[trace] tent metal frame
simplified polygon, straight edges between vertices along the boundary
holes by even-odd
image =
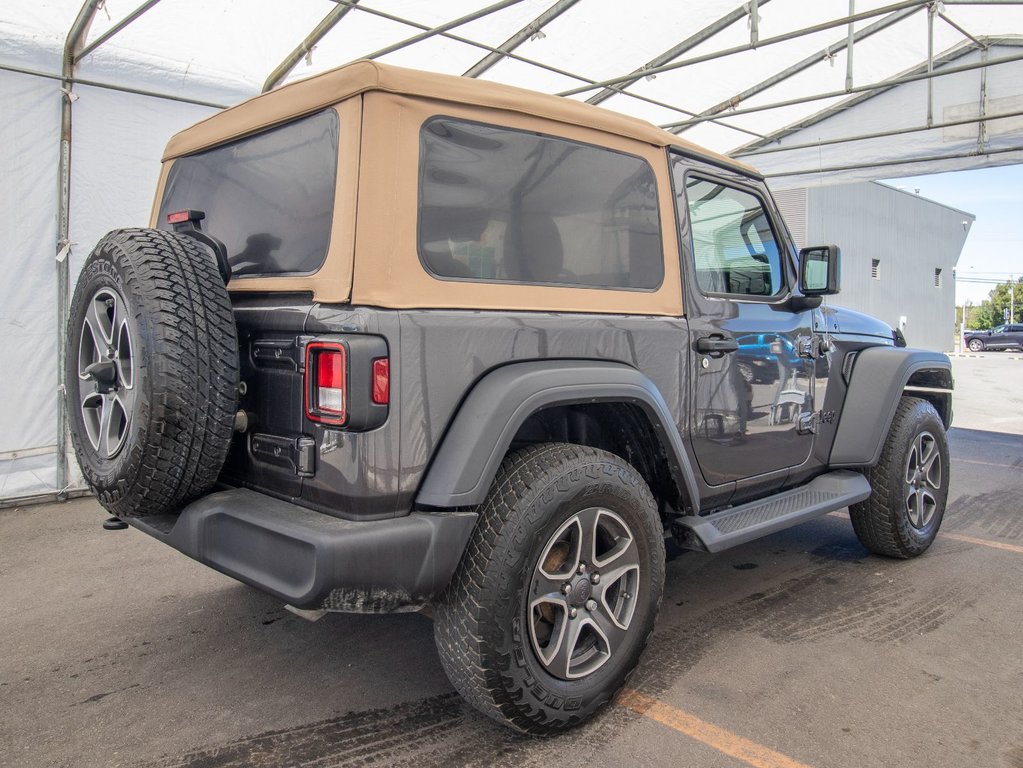
[[[1023,60],[1023,54],[991,59],[986,53],[995,40],[976,37],[947,15],[948,7],[976,5],[1023,5],[1023,0],[903,0],[867,11],[855,12],[855,0],[850,0],[846,16],[761,39],[758,12],[771,0],[749,0],[644,64],[623,75],[599,81],[519,55],[515,50],[583,0],[558,0],[499,46],[490,46],[453,33],[453,29],[511,6],[522,0],[502,0],[461,17],[433,27],[359,4],[361,0],[332,0],[337,4],[268,75],[262,89],[265,93],[284,81],[304,57],[354,9],[419,29],[419,33],[370,54],[372,59],[438,36],[481,49],[487,53],[463,74],[478,78],[504,59],[515,60],[582,83],[557,94],[566,97],[594,91],[586,100],[595,105],[621,94],[689,117],[663,126],[680,133],[707,121],[757,138],[731,152],[738,157],[862,140],[973,123],[981,125],[976,151],[922,160],[945,159],[1020,151],[1023,147],[986,148],[986,122],[1020,115],[1020,111],[994,115],[986,112],[986,68]],[[67,415],[64,407],[66,324],[70,300],[69,227],[73,87],[78,84],[215,107],[223,105],[180,96],[76,78],[77,65],[161,1],[147,0],[88,44],[88,32],[103,0],[85,0],[65,39],[60,76],[4,65],[2,69],[61,80],[61,102],[56,255],[57,269],[58,416],[57,453],[57,497],[67,498]],[[631,85],[658,74],[846,26],[846,37],[700,113],[629,91]],[[768,147],[778,140],[890,88],[921,79],[929,83],[927,125],[782,147]],[[853,55],[856,43],[925,9],[928,14],[928,58],[921,66],[902,75],[866,85],[853,86]],[[739,109],[740,103],[843,51],[847,52],[845,89]],[[982,71],[980,114],[975,118],[933,123],[932,79],[974,69]],[[854,97],[766,136],[724,120],[736,116],[842,96]],[[749,43],[687,58],[678,58],[742,19],[747,17],[750,29]],[[936,18],[952,26],[969,41],[966,45],[936,57],[933,48],[934,22]],[[777,173],[784,176],[911,163],[915,160]],[[941,65],[978,48],[982,53],[981,61],[955,68]],[[854,22],[879,19],[855,32]]]

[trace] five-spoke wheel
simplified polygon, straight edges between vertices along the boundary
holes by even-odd
[[[122,448],[130,428],[135,395],[134,382],[134,366],[131,323],[124,299],[114,289],[105,287],[97,291],[88,303],[82,324],[78,355],[79,403],[86,434],[93,448],[101,459],[113,459]]]
[[[663,586],[664,570],[663,525],[650,490],[639,472],[620,456],[592,447],[546,442],[508,454],[480,511],[478,523],[463,560],[435,614],[435,635],[441,661],[453,685],[481,711],[518,729],[536,733],[556,731],[582,722],[612,699],[634,667],[653,627]]]
[[[938,444],[934,436],[929,431],[922,431],[916,437],[908,453],[905,472],[907,513],[910,522],[916,529],[924,529],[930,522],[938,505],[935,493],[942,489],[942,473],[943,469]]]
[[[629,630],[638,598],[641,564],[633,535],[623,518],[609,510],[593,506],[574,514],[551,537],[536,564],[531,581],[528,623],[532,648],[543,665],[552,675],[566,680],[582,677],[595,671],[611,659]]]

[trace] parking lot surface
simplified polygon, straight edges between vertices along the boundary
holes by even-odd
[[[1023,397],[1019,385],[1023,362],[982,356],[956,359],[956,427],[951,431],[952,489],[942,532],[930,552],[911,562],[870,556],[840,512],[719,555],[673,551],[658,626],[638,670],[621,698],[592,723],[556,738],[520,737],[476,714],[451,690],[434,651],[430,618],[419,614],[383,616],[330,615],[311,624],[285,611],[278,601],[199,565],[136,531],[104,532],[102,510],[91,500],[0,511],[0,766],[160,766],[164,767],[409,765],[606,766],[962,766],[1023,768]]]

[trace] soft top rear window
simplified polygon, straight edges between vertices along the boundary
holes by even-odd
[[[234,276],[261,275],[297,275],[313,273],[323,264],[329,244],[335,193],[338,152],[339,121],[336,111],[329,109],[288,124],[201,153],[177,159],[171,167],[160,208],[158,227],[170,229],[165,217],[171,212],[188,209],[205,211],[204,229],[225,243]]]

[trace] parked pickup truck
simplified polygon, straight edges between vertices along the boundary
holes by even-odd
[[[438,654],[454,686],[479,710],[524,732],[551,732],[585,721],[620,690],[652,632],[665,578],[665,536],[693,549],[717,553],[846,506],[862,544],[877,554],[909,559],[926,551],[941,524],[948,492],[952,378],[946,356],[897,345],[891,327],[821,301],[839,292],[840,251],[831,244],[797,250],[762,177],[752,169],[635,119],[575,101],[490,83],[358,62],[247,100],[174,136],[166,147],[150,228],[113,230],[98,243],[77,280],[69,328],[67,405],[72,440],[83,472],[105,509],[141,532],[304,611],[391,612],[433,608]],[[742,346],[752,338],[762,376],[742,370]]]

